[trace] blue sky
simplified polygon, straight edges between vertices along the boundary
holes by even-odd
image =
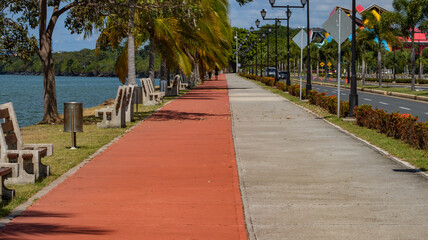
[[[285,18],[285,10],[278,8],[272,9],[268,0],[257,0],[242,7],[237,4],[235,0],[229,0],[230,4],[230,18],[232,26],[247,28],[255,25],[254,23],[257,18],[261,20],[260,11],[264,8],[267,12],[267,17],[276,17]],[[53,39],[53,45],[54,51],[73,51],[85,48],[94,49],[95,47],[95,42],[98,35],[96,32],[91,38],[83,39],[83,35],[71,34],[64,27],[65,13],[59,20],[55,29]],[[335,6],[339,6],[351,9],[352,0],[310,0],[310,17],[311,27],[319,27],[324,23]],[[290,21],[290,26],[294,28],[306,26],[306,9],[292,9],[292,15]],[[357,0],[356,5],[360,4],[365,8],[375,3],[388,10],[392,10],[392,0]],[[275,5],[300,5],[300,0],[277,0]],[[272,21],[268,22],[262,21],[262,25],[268,23],[272,23]],[[287,24],[284,20],[283,25]]]

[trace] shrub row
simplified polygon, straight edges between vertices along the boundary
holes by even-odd
[[[250,79],[258,81],[264,83],[264,84],[272,87],[275,86],[275,79],[271,77],[263,77],[251,74],[248,74],[240,73],[240,76]]]
[[[300,97],[300,85],[296,84],[294,85],[292,85],[288,86],[288,90],[289,94],[294,95],[292,96]],[[306,88],[302,88],[302,99],[306,99]]]
[[[377,130],[381,133],[385,134],[396,139],[400,139],[414,147],[421,149],[428,149],[428,123],[424,122],[417,122],[417,117],[412,116],[411,114],[387,113],[382,109],[374,109],[369,105],[364,105],[360,106],[355,106],[354,112],[358,125]]]
[[[308,97],[310,103],[321,107],[327,110],[331,113],[333,114],[337,114],[337,96],[331,95],[333,96],[326,96],[326,92],[319,93],[315,90],[311,90]],[[340,101],[340,116],[342,117],[346,117],[349,113],[349,102],[347,101]]]

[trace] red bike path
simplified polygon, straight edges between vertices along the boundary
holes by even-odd
[[[21,215],[10,222],[7,226],[0,230],[0,239],[80,239],[163,239],[167,240],[176,239],[233,239],[242,240],[247,239],[232,134],[227,86],[225,75],[220,75],[218,81],[207,81],[202,85],[170,103],[124,136],[62,183],[38,200]]]

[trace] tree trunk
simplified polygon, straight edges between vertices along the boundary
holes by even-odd
[[[154,40],[151,36],[150,40],[149,51],[149,77],[153,83],[154,86],[155,70],[154,66],[155,60],[155,49]]]
[[[422,50],[420,47],[420,52],[419,67],[419,79],[422,79],[423,74],[423,70],[422,55]]]
[[[170,70],[167,66],[166,71],[167,84],[169,87],[170,83]]]
[[[379,88],[382,88],[382,59],[381,48],[379,45],[378,58],[378,74]],[[379,41],[380,43],[380,40]]]
[[[160,70],[161,74],[161,78],[159,79],[167,81],[167,68],[166,63],[162,57],[161,64],[161,68]]]
[[[415,44],[415,29],[413,26],[412,30],[412,34],[411,32],[410,37],[412,40],[411,52],[410,59],[410,63],[412,66],[412,83],[411,90],[414,91],[415,91]]]
[[[44,87],[44,111],[43,116],[42,123],[55,123],[61,121],[58,115],[56,95],[55,78],[54,67],[54,63],[51,49],[49,48],[46,58],[42,59],[43,68],[44,72],[43,71]]]
[[[320,64],[318,60],[317,62],[317,78],[319,81],[319,64]]]
[[[363,86],[365,85],[366,73],[366,63],[364,58],[362,58],[362,82]]]
[[[134,29],[135,4],[135,0],[130,0],[129,18],[128,29],[128,85],[137,85],[136,75],[135,64],[135,42],[133,33]]]
[[[56,96],[55,78],[54,67],[54,62],[52,54],[52,34],[57,18],[53,19],[51,17],[51,21],[47,27],[47,0],[43,0],[39,2],[39,49],[36,51],[40,58],[43,66],[44,86],[44,107],[43,118],[41,123],[55,123],[60,121],[58,114]]]

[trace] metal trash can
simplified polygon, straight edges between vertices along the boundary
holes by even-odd
[[[75,102],[66,102],[68,103],[64,103],[64,132],[71,132],[72,140],[72,145],[71,149],[76,149],[76,132],[83,132],[83,103]]]

